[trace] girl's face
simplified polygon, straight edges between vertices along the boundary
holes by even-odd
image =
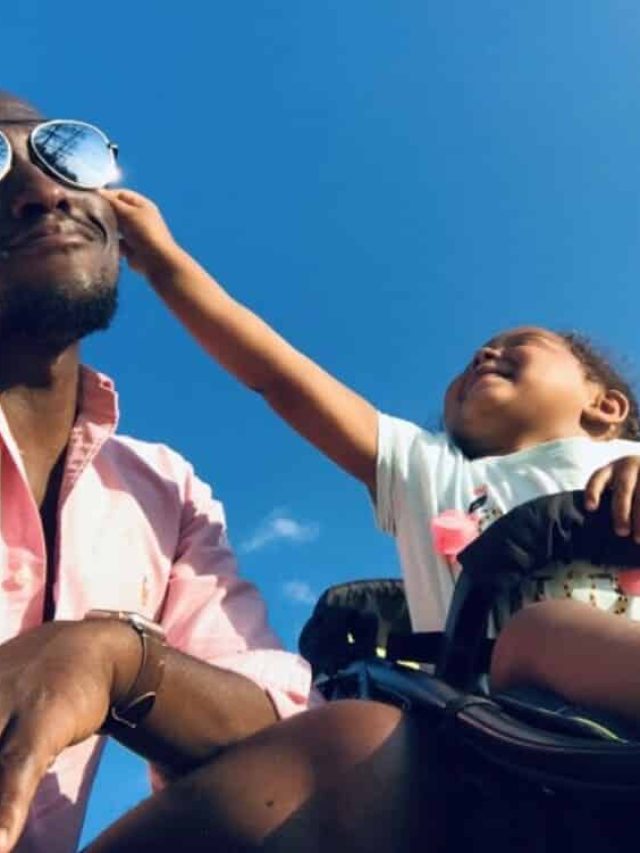
[[[453,380],[445,395],[445,425],[452,438],[468,457],[505,454],[546,441],[587,434],[582,422],[585,410],[602,388],[586,377],[584,368],[560,336],[550,331],[535,327],[521,327],[498,335],[478,350],[465,370]]]

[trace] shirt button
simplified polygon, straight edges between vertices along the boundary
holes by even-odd
[[[22,589],[29,582],[31,575],[29,569],[25,566],[20,566],[9,574],[2,582],[1,586],[6,591],[16,591]]]

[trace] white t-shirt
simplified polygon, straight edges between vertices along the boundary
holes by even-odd
[[[594,471],[618,458],[640,454],[640,443],[620,439],[600,442],[580,437],[553,441],[510,454],[469,460],[451,443],[446,435],[430,433],[411,423],[379,413],[376,513],[378,525],[396,538],[414,631],[442,630],[455,585],[450,566],[434,549],[431,532],[431,520],[445,510],[474,511],[481,530],[514,507],[542,495],[583,488]],[[605,609],[619,609],[620,591],[610,579],[572,572],[570,587],[567,578],[558,577],[544,589],[547,596],[567,595],[593,603]],[[623,609],[629,618],[640,619],[640,596],[626,600]]]

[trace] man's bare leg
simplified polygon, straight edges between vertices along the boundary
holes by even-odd
[[[89,846],[85,853],[142,853],[176,849],[177,853],[263,851],[304,851],[308,853],[351,851],[374,853],[408,853],[418,848],[425,853],[437,853],[443,849],[443,812],[438,801],[435,764],[423,727],[393,707],[371,702],[346,701],[333,703],[272,726],[228,749],[218,758],[149,799],[123,817]]]

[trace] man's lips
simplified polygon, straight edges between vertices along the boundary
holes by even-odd
[[[57,221],[44,222],[20,232],[7,241],[3,241],[2,246],[3,251],[10,255],[15,252],[35,250],[60,249],[96,240],[102,235],[97,227],[71,220],[55,220]]]

